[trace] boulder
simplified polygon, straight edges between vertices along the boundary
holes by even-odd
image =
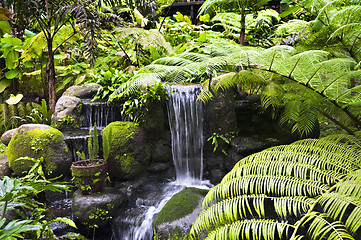
[[[189,234],[192,224],[196,219],[202,211],[201,205],[205,195],[207,194],[208,190],[193,188],[185,188],[170,199],[159,213],[154,223],[156,238],[161,240],[170,239],[188,239],[185,237]]]
[[[13,135],[14,136],[15,134],[17,129],[12,129],[10,130],[9,130],[2,134],[1,138],[1,142],[6,145],[8,145]]]
[[[69,175],[72,158],[70,153],[65,143],[63,134],[58,130],[47,125],[37,124],[26,124],[19,127],[9,143],[7,151],[8,155],[9,165],[15,175],[20,176],[27,172],[33,164],[32,161],[24,159],[17,159],[23,157],[29,157],[38,159],[43,158],[43,169],[46,175],[50,177],[53,177],[61,175]]]
[[[10,176],[11,172],[10,168],[9,167],[8,160],[7,156],[5,156],[0,158],[0,177],[6,176]]]
[[[110,175],[119,179],[126,180],[133,179],[140,176],[147,170],[150,157],[150,151],[148,150],[145,133],[139,126],[137,123],[131,122],[122,122],[118,121],[109,124],[108,126],[104,128],[102,132],[103,138],[109,139],[110,150],[108,159],[107,160],[109,168],[108,171]]]
[[[74,219],[77,223],[91,227],[97,226],[99,228],[104,226],[111,221],[111,219],[117,216],[119,207],[125,202],[126,198],[125,194],[121,191],[114,188],[107,187],[101,192],[96,193],[89,195],[84,195],[78,190],[73,194],[72,205],[72,211]]]
[[[62,125],[66,125],[72,128],[76,121],[77,122],[81,104],[81,99],[77,97],[69,96],[64,96],[63,94],[63,96],[59,98],[56,104],[55,110],[52,116],[52,122],[56,123],[57,124],[61,126],[59,127],[66,127]]]
[[[172,160],[172,150],[169,142],[161,139],[162,140],[157,141],[152,147],[151,152],[151,157],[154,162],[171,162]]]
[[[94,96],[97,92],[100,87],[101,86],[95,83],[90,83],[88,84],[87,84],[79,86],[72,86],[67,89],[63,94],[62,96],[68,96],[80,98],[80,99],[93,98]]]

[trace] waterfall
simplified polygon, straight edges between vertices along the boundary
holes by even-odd
[[[160,184],[154,185],[148,183],[145,188],[150,190],[136,200],[136,206],[130,209],[123,215],[119,217],[113,227],[113,235],[114,239],[123,240],[149,240],[153,239],[153,222],[156,216],[171,197],[187,186],[194,186],[206,188],[205,184],[210,185],[209,182],[202,182],[203,166],[202,160],[203,154],[203,107],[202,103],[196,101],[197,97],[201,90],[201,85],[191,85],[183,86],[177,85],[167,89],[172,92],[167,103],[168,115],[171,134],[173,162],[176,170],[176,181],[168,183],[164,187]]]
[[[98,129],[102,129],[108,125],[110,123],[116,121],[129,121],[129,117],[125,117],[121,116],[120,111],[121,113],[121,105],[120,105],[116,103],[98,102],[94,102],[89,99],[90,100],[83,100],[83,112],[85,113],[86,117],[85,128],[91,128],[96,124],[98,128]]]
[[[167,103],[169,123],[171,132],[173,162],[176,170],[177,177],[176,175],[177,183],[185,185],[200,185],[201,183],[203,171],[203,107],[202,102],[196,101],[201,89],[201,85],[179,85],[171,87],[172,95]]]

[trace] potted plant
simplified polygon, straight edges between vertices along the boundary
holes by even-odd
[[[95,124],[92,130],[89,131],[88,145],[89,157],[88,159],[74,162],[71,167],[72,172],[73,180],[77,187],[81,190],[82,194],[87,195],[98,192],[102,191],[104,182],[107,176],[107,164],[106,160],[109,154],[109,141],[103,137],[103,143],[104,147],[103,152],[103,159],[99,159],[99,146],[97,128]],[[86,154],[82,153],[82,160]]]

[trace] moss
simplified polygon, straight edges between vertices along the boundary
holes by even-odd
[[[44,161],[43,165],[45,172],[51,173],[58,167],[50,161],[54,154],[52,150],[51,146],[55,146],[63,142],[63,134],[58,130],[54,128],[50,128],[48,129],[33,129],[25,132],[21,134],[17,132],[13,137],[10,142],[7,151],[9,161],[9,165],[14,171],[16,175],[21,175],[23,171],[28,171],[33,164],[33,162],[24,160],[17,158],[28,156],[34,158],[38,158],[43,157]]]
[[[143,130],[139,126],[139,124],[132,122],[112,122],[102,131],[103,139],[109,139],[109,145],[110,149],[109,156],[107,160],[110,166],[113,166],[109,170],[110,175],[123,179],[129,179],[133,178],[137,176],[146,169],[145,167],[149,158],[149,152],[145,146],[145,136]]]
[[[166,204],[160,212],[157,217],[154,223],[156,226],[166,222],[171,222],[182,218],[192,213],[199,204],[201,198],[207,194],[208,190],[204,190],[195,188],[186,188],[181,191],[173,196]]]

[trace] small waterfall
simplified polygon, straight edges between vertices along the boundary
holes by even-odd
[[[122,240],[149,240],[153,239],[153,222],[156,216],[172,196],[180,191],[187,186],[194,186],[202,188],[208,188],[206,185],[210,186],[209,182],[202,182],[203,166],[202,160],[203,154],[203,107],[202,103],[196,101],[197,97],[201,90],[201,85],[189,85],[187,86],[174,86],[170,89],[172,93],[167,104],[169,121],[171,133],[173,161],[176,171],[176,181],[169,183],[164,186],[158,186],[147,194],[137,199],[135,207],[127,210],[126,214],[121,216],[113,229],[115,239]]]
[[[64,139],[73,157],[73,161],[77,161],[81,160],[79,156],[76,153],[77,151],[81,153],[84,152],[84,153],[87,158],[89,155],[88,153],[87,142],[89,135],[89,131],[87,130],[66,130],[68,131],[63,131],[64,137]]]
[[[90,128],[94,126],[95,123],[99,129],[103,129],[104,128],[110,123],[116,121],[130,121],[129,117],[125,117],[121,115],[121,107],[123,106],[118,103],[110,102],[112,103],[102,102],[94,102],[89,99],[87,100],[83,100],[83,112],[85,113],[86,117],[86,121],[84,124],[84,128]]]
[[[172,150],[173,160],[177,176],[176,175],[178,184],[191,185],[201,185],[203,170],[203,106],[202,102],[196,101],[201,89],[201,85],[192,85],[182,86],[178,85],[171,88],[173,94],[167,103],[169,123],[171,131]]]

